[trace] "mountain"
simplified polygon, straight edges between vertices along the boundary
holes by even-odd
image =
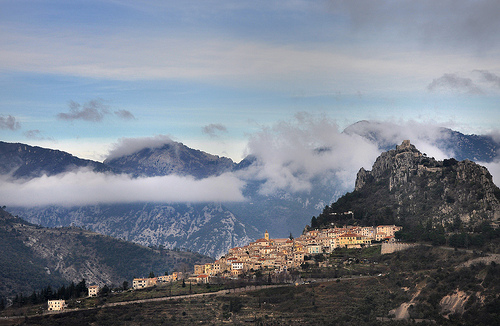
[[[127,148],[128,152],[116,153],[102,163],[83,160],[73,165],[58,157],[73,157],[58,151],[44,150],[26,145],[0,143],[0,152],[6,152],[2,148],[8,146],[21,146],[23,155],[13,156],[0,156],[0,166],[11,166],[14,160],[17,167],[23,167],[17,175],[25,178],[38,176],[47,169],[53,173],[68,171],[73,166],[88,166],[91,162],[99,172],[128,174],[132,178],[169,175],[191,176],[198,179],[230,173],[244,183],[242,192],[247,200],[238,202],[183,204],[146,203],[104,204],[70,207],[62,206],[28,207],[29,203],[22,207],[9,206],[9,210],[31,222],[46,226],[83,226],[102,233],[146,245],[162,245],[168,248],[182,247],[215,257],[225,252],[232,246],[237,246],[258,238],[267,229],[274,238],[300,234],[312,216],[320,214],[323,208],[354,189],[354,181],[359,155],[350,160],[356,165],[349,172],[327,168],[329,163],[343,160],[343,153],[334,148],[322,147],[314,148],[310,166],[327,166],[322,172],[309,173],[308,169],[288,170],[286,164],[293,165],[297,162],[265,162],[261,156],[250,155],[238,164],[229,159],[202,152],[170,140],[159,145],[137,149]],[[451,152],[460,162],[466,159],[490,162],[495,158],[499,145],[489,136],[466,135],[444,128],[421,131],[419,142],[423,140],[446,155]],[[382,123],[363,121],[344,129],[343,135],[353,135],[346,140],[359,139],[367,147],[379,149],[370,154],[370,165],[375,159],[377,154],[401,144],[406,130]],[[261,191],[266,185],[274,183],[262,172],[271,164],[273,173],[279,174],[277,189],[267,193]],[[308,183],[307,187],[297,190],[279,184],[283,179]],[[4,167],[3,174],[14,169]],[[49,162],[54,165],[51,170],[46,167]]]
[[[199,179],[211,176],[216,176],[232,170],[236,165],[231,159],[214,155],[198,150],[192,149],[179,142],[171,141],[161,146],[154,148],[147,147],[128,155],[105,159],[104,164],[119,171],[136,176],[163,176],[172,174],[181,175],[189,175]]]
[[[497,227],[500,221],[500,190],[492,181],[492,177],[486,168],[468,160],[460,161],[449,159],[438,161],[423,154],[407,140],[394,149],[383,153],[376,159],[370,172],[362,168],[358,172],[354,191],[343,196],[336,202],[325,208],[321,214],[311,222],[311,227],[321,227],[336,223],[353,222],[362,225],[395,224],[413,226],[429,223],[433,227],[444,227],[447,232],[464,228],[471,230],[485,223]]]
[[[54,228],[46,228],[34,225],[12,215],[0,208],[0,278],[0,297],[6,297],[21,293],[27,294],[47,286],[57,287],[72,282],[76,283],[84,279],[90,284],[121,284],[124,280],[130,283],[133,277],[147,276],[152,270],[157,274],[176,269],[180,271],[192,269],[193,265],[210,262],[210,258],[197,253],[166,250],[155,250],[139,245],[105,236],[83,229],[74,227]]]
[[[193,250],[215,258],[224,254],[228,249],[248,243],[259,236],[258,230],[242,223],[224,205],[212,203],[189,204],[131,203],[129,204],[103,204],[90,206],[72,207],[51,206],[40,208],[16,208],[16,213],[34,223],[50,227],[56,227],[73,225],[87,228],[106,235],[144,245],[163,246],[169,249],[179,248]]]
[[[79,168],[89,168],[95,172],[110,172],[114,170],[103,163],[78,158],[70,154],[65,152],[17,143],[9,143],[0,141],[0,175],[9,175],[13,178],[29,179],[45,175],[50,176],[70,171]]]

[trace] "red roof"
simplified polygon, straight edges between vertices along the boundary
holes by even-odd
[[[340,236],[338,237],[360,237],[360,235],[352,233],[346,233],[344,234],[343,234]]]

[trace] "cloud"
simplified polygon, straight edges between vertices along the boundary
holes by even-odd
[[[97,98],[99,99],[94,99],[87,102],[82,105],[74,101],[69,101],[69,112],[65,112],[57,114],[58,119],[69,121],[80,120],[91,122],[99,122],[103,121],[105,117],[109,115],[113,115],[121,119],[126,120],[132,120],[136,119],[134,115],[128,110],[117,110],[112,113],[109,106],[105,104],[103,99]]]
[[[222,133],[220,132],[227,133],[227,129],[224,125],[220,124],[210,124],[208,125],[203,127],[202,130],[203,133],[208,135],[211,137],[216,137],[219,135],[216,133]]]
[[[486,70],[476,70],[474,71],[480,73],[485,81],[493,85],[494,87],[499,88],[500,88],[500,76],[497,75]]]
[[[455,74],[448,73],[438,78],[433,80],[426,88],[430,91],[448,90],[455,91],[460,93],[477,94],[484,94],[484,91],[470,78],[459,77]]]
[[[16,121],[16,118],[10,115],[6,117],[0,116],[0,129],[6,129],[14,131],[20,129],[21,127],[20,123]]]
[[[447,139],[449,135],[446,130],[441,125],[431,121],[422,122],[408,121],[361,121],[350,126],[343,131],[346,133],[352,135],[356,134],[362,136],[376,144],[382,150],[386,150],[395,144],[399,144],[404,140],[408,139],[421,152],[440,160],[454,156],[453,152],[443,150],[439,148],[438,140]]]
[[[500,156],[498,159],[493,162],[485,163],[487,162],[478,162],[478,164],[486,167],[492,176],[493,181],[495,185],[499,186],[500,184]]]
[[[108,106],[104,104],[102,99],[96,99],[89,101],[82,105],[76,102],[72,101],[69,102],[69,113],[61,113],[57,114],[57,117],[62,120],[72,121],[75,120],[80,120],[92,122],[101,122],[104,118],[104,116],[110,114]]]
[[[97,173],[84,169],[49,177],[45,176],[25,181],[0,180],[0,197],[5,205],[20,206],[62,205],[67,206],[103,203],[150,202],[187,202],[191,203],[198,202],[224,202],[245,200],[241,192],[243,182],[234,176],[229,174],[198,180],[190,177],[170,176],[143,178],[132,178],[128,176]]]
[[[269,195],[281,190],[293,192],[311,190],[313,179],[319,176],[338,178],[345,188],[353,188],[356,174],[360,167],[369,168],[379,153],[377,146],[358,135],[349,135],[339,132],[338,127],[334,121],[326,118],[318,118],[301,112],[294,120],[281,122],[270,128],[265,128],[251,137],[248,144],[248,153],[257,157],[258,163],[251,168],[243,178],[253,178],[265,181],[259,192],[264,195]]]
[[[49,137],[44,137],[42,132],[41,131],[36,129],[37,130],[29,130],[25,132],[24,133],[25,137],[36,140],[53,140],[53,138]]]
[[[393,149],[394,144],[400,144],[403,140],[408,139],[423,153],[440,160],[454,156],[454,153],[440,147],[439,140],[450,136],[440,125],[431,121],[422,123],[412,121],[400,122],[360,122],[349,127],[343,132],[339,131],[337,124],[334,120],[302,113],[292,120],[278,123],[251,136],[247,148],[247,153],[256,156],[257,162],[249,170],[241,172],[240,178],[250,180],[262,180],[263,184],[260,189],[260,193],[264,195],[271,195],[279,191],[295,192],[311,190],[314,182],[318,178],[325,180],[333,180],[338,182],[338,191],[353,191],[357,172],[362,167],[370,171],[376,158],[388,148]]]
[[[114,111],[114,113],[116,116],[125,120],[134,120],[136,119],[134,115],[129,111],[125,110],[117,110],[119,111]]]
[[[441,48],[445,46],[456,49],[461,48],[469,48],[482,53],[497,47],[500,41],[499,34],[492,32],[500,30],[500,22],[497,17],[500,10],[500,2],[493,0],[472,1],[468,0],[445,1],[423,0],[419,1],[407,0],[397,1],[397,6],[393,1],[375,0],[360,0],[354,1],[330,0],[330,9],[335,15],[346,15],[353,32],[362,33],[365,37],[369,35],[377,39],[384,35],[384,40],[404,41],[410,39],[418,40],[423,47],[434,46]]]
[[[118,142],[112,145],[112,148],[107,156],[107,160],[109,160],[120,157],[132,154],[142,149],[147,148],[152,149],[162,147],[163,145],[172,143],[173,141],[169,136],[165,135],[157,135],[153,137],[129,138],[122,138],[118,140]]]

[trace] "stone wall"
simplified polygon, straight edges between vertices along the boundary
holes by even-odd
[[[412,247],[416,246],[416,244],[404,243],[382,243],[381,250],[381,254],[387,254],[408,249]]]

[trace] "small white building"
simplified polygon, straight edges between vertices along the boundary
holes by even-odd
[[[59,311],[63,310],[66,306],[65,300],[48,300],[48,311]]]
[[[99,290],[99,286],[97,285],[92,285],[88,287],[88,296],[91,297],[97,297]]]
[[[231,266],[232,270],[243,270],[244,266],[244,263],[239,261],[233,261],[235,262],[231,262]]]

